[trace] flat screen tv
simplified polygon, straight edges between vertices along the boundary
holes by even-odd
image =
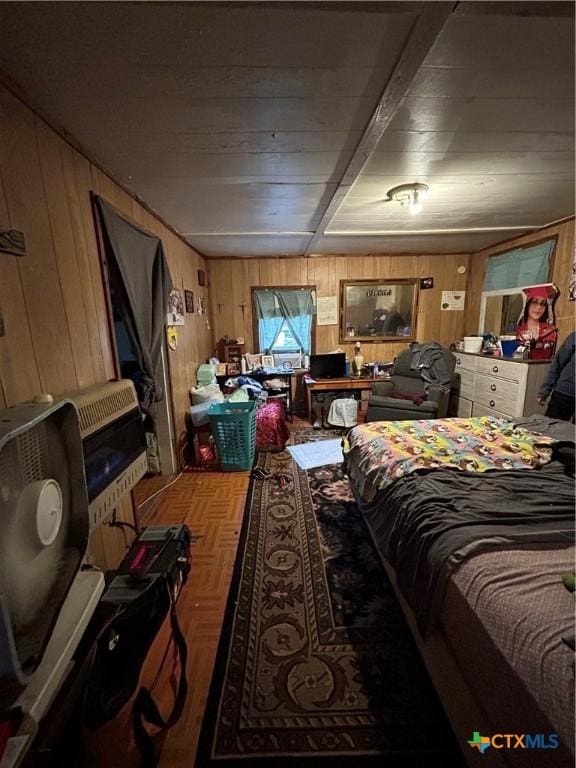
[[[331,354],[311,355],[310,360],[310,374],[313,379],[324,379],[341,378],[346,376],[346,357],[345,353],[335,353]]]

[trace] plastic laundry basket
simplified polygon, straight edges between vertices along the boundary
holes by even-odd
[[[209,416],[222,470],[227,472],[249,470],[252,466],[254,460],[256,437],[256,402],[238,403],[223,402],[213,404],[210,409]]]

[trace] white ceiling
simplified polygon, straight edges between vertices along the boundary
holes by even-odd
[[[31,3],[0,3],[1,34],[0,69],[27,94],[32,103],[75,137],[88,153],[152,207],[206,256],[301,255],[305,253],[451,252],[475,250],[574,214],[574,24],[572,3],[362,3],[139,3],[135,2]],[[417,180],[431,187],[423,212],[414,217],[396,203],[383,202],[390,187]]]

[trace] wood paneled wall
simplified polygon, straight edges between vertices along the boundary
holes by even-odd
[[[246,338],[246,351],[254,350],[251,287],[259,286],[306,285],[316,286],[318,296],[339,296],[340,280],[434,277],[434,288],[420,291],[417,324],[417,339],[424,341],[435,340],[446,345],[460,337],[463,327],[464,311],[441,311],[441,290],[466,290],[468,273],[458,274],[458,266],[468,267],[469,257],[465,255],[418,255],[330,256],[316,255],[309,258],[273,258],[219,259],[210,261],[210,292],[215,341],[224,335]],[[340,343],[338,325],[316,326],[315,350],[320,353],[329,351],[339,346],[346,351],[349,357],[353,357],[353,342]],[[407,345],[402,342],[362,343],[362,351],[367,360],[390,361]],[[241,307],[242,303],[247,306],[243,316]]]
[[[30,399],[42,391],[56,395],[110,379],[114,376],[113,357],[90,196],[91,191],[99,193],[123,213],[162,239],[175,286],[193,290],[196,297],[205,291],[197,286],[197,270],[205,267],[204,260],[190,247],[38,117],[20,101],[0,85],[0,227],[24,231],[27,255],[20,257],[0,253],[0,308],[6,333],[0,337],[0,408]],[[178,349],[169,355],[176,432],[184,431],[184,414],[189,404],[188,393],[197,364],[205,358],[211,347],[211,335],[206,326],[206,319],[195,314],[186,316],[186,325],[180,328]],[[98,531],[98,560],[108,551],[115,551],[123,538],[119,530]],[[107,533],[114,537],[114,545],[106,546]]]
[[[503,252],[554,236],[558,238],[554,255],[550,280],[558,286],[560,293],[555,306],[556,322],[559,329],[559,339],[560,343],[575,327],[575,303],[568,300],[568,287],[575,255],[574,246],[574,220],[554,226],[545,228],[529,235],[486,249],[471,256],[470,271],[465,318],[465,333],[477,333],[480,310],[481,295],[483,287],[487,257]]]

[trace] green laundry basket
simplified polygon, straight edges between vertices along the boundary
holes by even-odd
[[[256,438],[256,402],[222,403],[218,402],[212,405],[209,411],[209,416],[222,470],[226,472],[242,471],[251,469],[254,461]]]

